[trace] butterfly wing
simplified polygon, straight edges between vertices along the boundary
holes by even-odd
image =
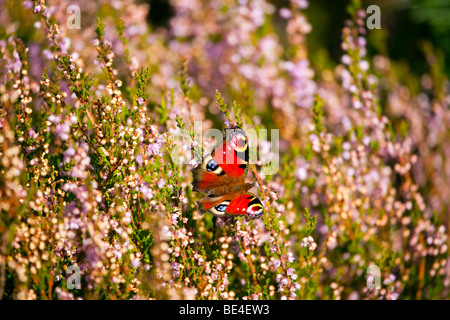
[[[193,174],[193,181],[192,183],[194,191],[207,193],[212,194],[219,188],[229,183],[231,179],[219,165],[215,162],[214,158],[210,155],[206,155],[203,159],[202,163],[196,167],[191,170]]]
[[[247,175],[248,167],[249,153],[247,136],[243,130],[237,127],[233,128],[229,128],[225,130],[224,140],[222,144],[213,150],[213,157],[216,163],[224,170],[226,174],[234,179],[245,180]]]
[[[249,219],[254,219],[259,217],[263,214],[264,208],[260,200],[254,195],[250,193],[241,193],[237,194],[228,194],[220,196],[209,196],[197,201],[198,208],[203,213],[208,211],[217,216],[222,216],[226,215],[233,216],[237,216],[246,215]]]
[[[204,157],[201,164],[191,170],[193,174],[193,191],[203,192],[216,195],[224,193],[225,187],[228,185],[244,181],[247,175],[248,169],[248,146],[247,137],[242,129],[236,127],[225,130],[223,143],[218,146],[213,150],[211,155],[209,154]]]

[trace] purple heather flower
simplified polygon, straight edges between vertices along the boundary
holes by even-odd
[[[132,265],[134,269],[136,269],[140,266],[141,262],[141,261],[137,259],[133,259],[131,262]]]
[[[55,132],[57,136],[61,139],[65,141],[68,140],[70,131],[70,127],[69,123],[65,122],[64,123],[56,125]]]
[[[291,18],[292,14],[292,12],[287,8],[281,8],[279,12],[279,13],[282,18],[287,19]]]
[[[9,70],[10,70],[17,74],[19,73],[22,67],[22,63],[18,54],[17,51],[14,51],[13,54],[14,61],[8,66]]]
[[[281,265],[281,261],[278,259],[276,259],[273,263],[274,268],[276,269]]]
[[[160,188],[160,189],[164,187],[166,183],[166,182],[165,180],[161,178],[158,182],[158,188]]]
[[[308,1],[306,0],[290,0],[294,3],[301,9],[306,9],[309,5]]]
[[[71,147],[70,147],[64,151],[64,162],[69,162],[71,159],[75,154],[75,149]]]
[[[23,1],[23,3],[22,3],[25,9],[31,9],[33,6],[33,2],[30,0],[25,0],[27,1]]]
[[[36,133],[33,129],[29,129],[28,133],[29,135],[32,139],[36,139],[37,138],[37,134]]]
[[[154,143],[148,145],[147,152],[147,156],[151,156],[152,153],[154,155],[157,156],[160,152],[161,147],[163,142],[161,139],[158,139],[158,141]],[[151,154],[148,154],[149,153],[151,153]]]
[[[62,53],[63,53],[67,54],[71,43],[71,39],[69,37],[65,37],[60,41],[60,45]]]
[[[138,154],[136,157],[136,161],[140,167],[141,165],[142,167],[143,162],[143,158],[141,154]]]
[[[144,186],[141,187],[140,190],[142,192],[144,199],[148,200],[152,199],[153,195],[152,190],[150,187],[144,185]]]
[[[48,122],[49,121],[53,123],[59,123],[61,118],[58,116],[56,116],[52,114],[52,116],[51,114],[48,118]]]
[[[346,54],[341,57],[341,62],[346,65],[350,65],[352,62],[352,61],[349,55]]]
[[[303,59],[294,64],[295,63],[290,62],[286,62],[282,64],[282,68],[288,71],[293,79],[292,84],[293,89],[296,96],[297,105],[302,108],[307,108],[312,106],[316,89],[316,83],[312,79],[314,72],[310,69],[309,65],[309,61],[307,59]]]

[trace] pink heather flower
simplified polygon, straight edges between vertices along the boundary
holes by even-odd
[[[161,178],[158,182],[157,186],[161,189],[162,188],[165,186],[166,182],[165,180]]]
[[[281,281],[282,277],[282,275],[281,274],[277,274],[276,278],[276,282],[279,283]]]
[[[309,5],[308,1],[306,0],[290,0],[294,3],[301,9],[306,9]]]
[[[294,257],[292,253],[290,252],[288,252],[287,255],[287,260],[289,263],[293,263],[294,261]]]
[[[159,140],[158,141],[149,145],[147,151],[148,153],[152,153],[154,155],[158,155],[160,153],[161,145],[162,147],[162,142],[163,141]]]
[[[297,169],[297,176],[300,181],[302,181],[306,180],[307,176],[307,172],[305,168],[301,167]]]
[[[369,146],[371,139],[369,136],[365,136],[363,139],[363,144],[367,146]]]
[[[70,121],[72,124],[76,124],[78,122],[78,118],[74,115],[70,116]]]
[[[281,261],[278,259],[276,259],[273,263],[274,268],[276,269],[281,265]]]
[[[362,107],[362,103],[357,99],[354,99],[353,102],[353,107],[356,109],[360,109]]]
[[[266,36],[261,39],[260,40],[258,45],[264,56],[268,61],[275,61],[277,57],[276,55],[277,41],[272,37],[270,36]]]
[[[123,223],[131,223],[131,211],[127,211],[124,215],[123,221],[125,222]]]
[[[69,123],[65,122],[61,124],[56,125],[55,132],[56,134],[60,139],[65,141],[68,140],[70,131],[70,127]]]
[[[37,13],[41,11],[41,9],[42,9],[40,5],[36,5],[38,6],[35,6],[33,13]]]
[[[390,294],[390,299],[393,300],[397,300],[399,296],[399,293],[394,292]]]
[[[287,271],[287,275],[290,276],[293,274],[294,274],[295,270],[295,269],[292,268],[288,268]]]
[[[60,117],[58,116],[56,116],[52,114],[52,116],[51,114],[48,118],[48,121],[54,123],[59,123],[60,121]]]
[[[138,154],[136,157],[136,161],[140,167],[141,165],[142,167],[143,162],[143,158],[141,154]]]
[[[54,58],[54,52],[53,54],[50,50],[46,49],[42,51],[43,56],[48,60],[53,60]]]
[[[141,97],[140,96],[137,100],[137,101],[139,105],[143,105],[145,102],[145,100]]]
[[[281,8],[279,12],[280,16],[285,19],[288,19],[292,17],[292,12],[287,8]]]
[[[100,42],[99,39],[95,38],[90,42],[95,46],[99,46]]]
[[[366,12],[363,10],[358,10],[357,15],[359,18],[364,19],[366,16]]]
[[[240,73],[248,79],[252,80],[255,75],[255,69],[252,65],[248,64],[242,64],[238,66],[239,72]]]
[[[359,62],[359,66],[361,70],[365,72],[366,71],[369,69],[369,64],[366,60],[362,60]]]
[[[246,260],[245,259],[245,254],[244,256],[243,252],[239,252],[238,255],[239,259],[242,261]]]
[[[131,262],[132,265],[134,269],[137,269],[139,266],[141,262],[139,262],[141,261],[137,259],[133,259]]]
[[[151,188],[146,186],[142,186],[140,189],[141,193],[142,192],[144,199],[148,200],[152,199],[153,195],[152,190]]]
[[[64,37],[60,42],[61,51],[66,54],[68,53],[68,49],[69,49],[71,43],[71,39],[67,37]]]
[[[308,243],[308,242],[307,238],[303,238],[301,244],[302,247],[306,247]]]
[[[8,65],[8,69],[13,71],[15,74],[19,73],[22,67],[22,63],[20,59],[19,55],[16,50],[13,53],[14,61]]]
[[[346,65],[350,65],[352,62],[352,60],[350,56],[346,54],[341,57],[341,62]]]
[[[359,47],[361,48],[365,47],[367,42],[365,38],[363,37],[358,37],[357,42]]]
[[[27,1],[23,1],[23,3],[22,3],[25,9],[31,9],[33,5],[33,2],[29,0],[25,0]]]
[[[32,129],[31,128],[28,132],[29,136],[33,139],[36,139],[37,137],[37,136],[36,132]]]
[[[312,106],[315,92],[317,87],[315,82],[311,79],[314,75],[314,71],[310,68],[308,59],[302,59],[295,63],[287,62],[282,65],[282,68],[288,71],[292,78],[292,82],[291,84],[294,90],[296,98],[296,103],[299,107],[303,108],[307,108]]]

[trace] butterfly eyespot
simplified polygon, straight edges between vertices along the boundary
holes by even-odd
[[[215,160],[213,159],[212,159],[207,163],[206,167],[207,171],[214,171],[219,167]]]
[[[216,205],[215,208],[216,210],[220,212],[224,212],[226,209],[228,205],[226,204],[218,204],[220,205]]]
[[[263,206],[259,203],[251,205],[250,205],[247,210],[247,213],[250,218],[256,218],[263,214],[263,210],[264,210]]]
[[[246,143],[246,141],[244,140],[237,140],[235,143],[236,147],[239,148],[245,147]]]
[[[239,131],[236,131],[230,134],[230,140],[231,144],[236,151],[241,152],[245,151],[247,147],[247,139],[244,133]]]

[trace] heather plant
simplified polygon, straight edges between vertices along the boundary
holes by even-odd
[[[174,11],[167,27],[157,28],[146,21],[149,5],[129,0],[82,2],[75,3],[65,0],[3,1],[0,13],[0,169],[0,296],[4,299],[437,299],[449,298],[450,272],[448,252],[450,153],[449,84],[441,51],[427,42],[420,44],[430,69],[418,78],[406,75],[410,67],[387,56],[384,39],[366,28],[367,11],[358,0],[348,2],[348,19],[342,29],[340,64],[310,58],[307,36],[314,27],[308,21],[306,0],[292,0],[279,8],[267,0],[239,1],[169,1]],[[205,153],[213,142],[203,133],[212,128],[223,129],[236,126],[258,135],[250,140],[249,180],[255,181],[254,191],[264,205],[264,215],[258,219],[201,214],[195,203],[202,195],[193,191],[191,169],[200,164]],[[80,5],[80,28],[69,28],[67,7]],[[369,53],[368,40],[373,42],[378,51]],[[266,170],[274,162],[278,171]]]

